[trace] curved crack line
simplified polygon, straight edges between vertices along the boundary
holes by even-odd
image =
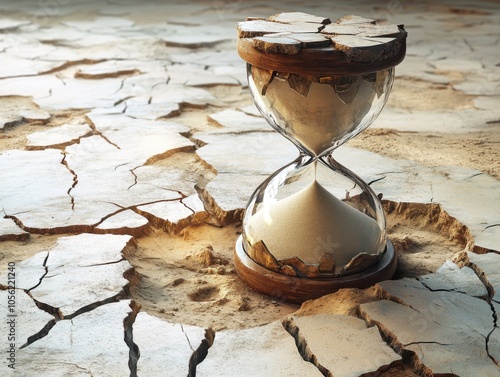
[[[137,207],[153,204],[164,202],[169,202],[178,201],[182,199],[183,199],[182,195],[181,197],[168,199],[159,199],[154,201],[136,204],[126,207],[120,205],[116,203],[108,201],[104,201],[105,203],[112,204],[124,210],[129,209],[133,210],[138,208]],[[171,190],[174,191],[176,190]]]
[[[500,226],[500,224],[492,224],[494,225],[490,225],[484,228],[483,231],[487,230],[487,229]]]
[[[433,371],[425,365],[424,358],[425,360],[425,353],[424,355],[418,341],[415,345],[421,350],[421,356],[417,356],[416,352],[405,348],[403,344],[398,339],[395,333],[394,333],[381,322],[370,317],[367,312],[360,308],[357,315],[361,319],[366,323],[367,327],[376,326],[383,341],[396,353],[402,357],[403,363],[410,366],[414,373],[420,376],[434,376]],[[460,377],[458,376],[451,375],[454,377]]]
[[[49,320],[46,324],[40,331],[33,335],[28,337],[27,342],[22,345],[21,345],[19,349],[22,349],[27,347],[35,342],[40,339],[48,335],[50,331],[56,324],[57,323],[55,319],[51,319],[53,320]]]
[[[384,176],[382,177],[371,181],[366,185],[370,186],[372,184],[382,180],[386,178],[388,176]]]
[[[139,168],[140,166],[134,168],[129,170],[132,175],[134,176],[134,183],[127,188],[127,190],[129,190],[138,183],[138,177],[135,173],[135,169]]]
[[[107,262],[100,263],[88,265],[78,265],[78,267],[86,268],[90,267],[103,266],[107,265],[116,264],[120,263],[124,261],[127,261],[123,256],[120,260]]]
[[[168,188],[153,184],[149,183],[144,183],[144,185],[157,188],[161,190],[172,192],[174,192],[180,195],[180,200],[187,198],[188,195],[184,194],[182,191],[174,189]],[[187,180],[185,180],[185,182],[189,182],[194,183],[194,182]]]
[[[429,344],[437,344],[443,346],[452,346],[453,344],[442,343],[435,341],[415,341],[402,345],[405,347],[412,345]]]
[[[74,210],[75,206],[75,200],[73,196],[71,195],[71,191],[75,188],[78,183],[78,177],[74,170],[70,168],[68,163],[66,160],[67,153],[66,155],[65,149],[63,152],[62,150],[63,158],[60,163],[65,166],[68,171],[70,172],[73,177],[73,183],[71,187],[69,188],[67,192],[68,196],[70,196],[71,200],[71,209]]]
[[[492,313],[493,323],[493,327],[490,331],[485,338],[485,348],[488,356],[496,365],[500,367],[500,360],[498,360],[490,353],[489,346],[489,342],[490,338],[493,333],[498,327],[497,323],[498,321],[498,316],[495,307],[493,303],[494,302],[493,298],[495,294],[495,289],[491,283],[483,270],[476,264],[470,261],[468,257],[464,263],[464,265],[472,269],[483,284],[485,286],[487,293],[486,301],[490,307]]]
[[[186,332],[185,331],[182,323],[180,323],[181,329],[185,336],[190,348],[193,352],[195,351]]]
[[[87,138],[89,138],[93,136],[96,136],[93,130],[92,130],[74,139],[67,141],[61,143],[48,145],[38,146],[26,146],[25,149],[31,151],[41,150],[54,149],[60,149],[64,152],[62,153],[65,154],[65,149],[69,146],[75,145],[76,144],[80,144],[81,140]]]
[[[186,198],[182,198],[180,201],[181,204],[186,208],[192,212],[192,214],[193,214],[197,213],[185,203],[182,201]]]
[[[98,136],[102,138],[108,143],[115,147],[119,150],[121,149],[118,145],[114,143],[109,139],[100,131],[98,131],[97,129],[94,131],[96,136]]]
[[[37,234],[43,233],[44,234],[58,234],[67,233],[71,234],[88,233],[122,234],[119,229],[108,229],[104,231],[97,228],[100,225],[106,220],[117,214],[127,210],[131,210],[144,217],[149,221],[148,217],[143,214],[138,208],[142,206],[164,202],[171,202],[180,201],[187,196],[176,190],[170,190],[180,194],[179,197],[168,199],[161,199],[149,202],[135,204],[126,207],[110,201],[102,201],[105,203],[112,204],[119,208],[118,210],[103,217],[97,222],[93,224],[68,225],[49,228],[35,228],[24,225],[20,219],[13,215],[9,215],[5,214],[4,218],[13,220],[19,228],[30,233]],[[127,232],[132,230],[135,228],[126,228]],[[147,226],[148,224],[143,225]]]
[[[95,124],[89,116],[85,116],[85,119],[88,125],[92,130],[93,131],[93,135],[98,136],[104,139],[106,142],[115,147],[119,150],[121,150],[121,149],[118,145],[114,143],[105,136],[102,132],[98,130]]]
[[[60,309],[53,306],[40,301],[34,298],[30,291],[29,292],[25,290],[24,292],[32,299],[37,307],[38,308],[43,311],[53,316],[56,321],[63,319],[63,315]]]
[[[212,346],[215,340],[216,332],[211,328],[205,329],[205,338],[201,342],[198,348],[194,351],[189,360],[189,366],[188,377],[196,377],[196,370],[198,365],[205,360],[206,356],[208,355],[208,351]]]
[[[478,172],[480,173],[477,173],[471,176],[464,179],[462,180],[465,181],[473,178],[484,174],[483,172]]]
[[[93,227],[97,227],[103,223],[105,221],[111,217],[115,216],[116,215],[129,209],[130,208],[118,206],[121,207],[116,211],[106,215],[97,222],[92,225]],[[114,204],[113,202],[112,204]]]
[[[38,308],[54,316],[55,318],[48,321],[42,329],[28,338],[26,343],[21,346],[20,349],[25,348],[48,335],[51,329],[60,321],[68,320],[70,321],[80,315],[91,311],[101,306],[111,303],[118,302],[128,296],[122,288],[122,291],[112,297],[89,304],[66,316],[61,313],[59,308],[55,308],[47,304],[42,303],[33,298],[28,292],[28,294],[34,301]],[[51,312],[50,311],[57,310],[57,313]]]
[[[421,278],[421,276],[418,277],[416,277],[416,280],[420,283],[427,289],[432,292],[445,292],[456,293],[467,294],[466,292],[454,289],[434,289],[432,288],[419,278]]]
[[[314,365],[323,376],[328,377],[333,377],[332,372],[322,365],[319,362],[316,357],[311,351],[308,346],[306,339],[300,334],[300,330],[293,319],[293,317],[286,317],[282,322],[284,329],[294,338],[297,349],[303,360],[310,363]]]
[[[133,325],[135,322],[137,315],[141,309],[141,305],[137,303],[132,299],[129,306],[133,310],[123,319],[124,335],[124,340],[129,349],[129,357],[128,364],[130,372],[130,377],[137,377],[137,367],[138,361],[140,357],[140,353],[139,346],[134,342],[133,337]]]
[[[89,377],[94,377],[91,371],[78,365],[74,363],[66,362],[58,361],[60,362],[49,362],[51,361],[45,363],[48,365],[61,365],[59,364],[66,365],[70,365],[75,367],[78,369],[88,373],[91,376]]]
[[[122,79],[121,82],[120,87],[112,94],[116,94],[124,88],[125,82],[129,77],[126,77]]]
[[[26,293],[28,293],[32,290],[36,289],[39,285],[40,286],[44,278],[45,278],[49,271],[48,270],[47,262],[49,257],[50,252],[47,252],[47,254],[42,265],[43,266],[45,270],[44,274],[40,277],[39,282],[34,286],[26,290]]]

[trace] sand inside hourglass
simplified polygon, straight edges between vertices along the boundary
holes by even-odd
[[[307,264],[317,264],[324,253],[329,253],[335,258],[335,273],[339,273],[346,264],[359,253],[378,253],[382,235],[382,231],[375,220],[338,199],[315,180],[299,192],[279,201],[270,207],[264,207],[251,218],[249,223],[248,232],[252,244],[262,240],[272,255],[279,260],[293,257],[297,257]]]
[[[293,74],[276,73],[269,82],[267,71],[256,67],[251,67],[252,79],[250,86],[253,90],[256,103],[270,123],[290,138],[299,143],[314,155],[318,156],[332,147],[341,144],[353,135],[368,126],[377,116],[385,102],[384,93],[392,81],[392,70],[386,70],[366,75],[351,76],[309,77]]]

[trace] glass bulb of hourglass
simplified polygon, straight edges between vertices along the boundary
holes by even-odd
[[[368,74],[348,76],[344,75],[323,77],[309,77],[292,74],[274,73],[270,76],[269,71],[247,64],[247,73],[250,91],[259,110],[271,126],[286,137],[306,153],[317,156],[328,153],[365,129],[373,122],[380,113],[387,100],[394,78],[394,68],[384,70]]]
[[[248,254],[258,259],[259,264],[272,269],[275,260],[281,267],[282,273],[311,278],[344,276],[361,272],[378,262],[385,249],[386,243],[385,219],[381,203],[371,188],[353,173],[336,162],[329,154],[337,147],[369,126],[381,111],[386,101],[393,82],[394,70],[389,69],[366,75],[319,77],[307,77],[291,74],[275,73],[270,77],[267,71],[248,65],[247,70],[250,90],[258,108],[271,126],[299,147],[300,155],[296,160],[275,173],[259,186],[249,201],[243,222],[243,245]],[[262,251],[270,255],[264,257],[256,255]]]

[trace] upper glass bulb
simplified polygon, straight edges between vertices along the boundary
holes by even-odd
[[[359,75],[307,76],[290,73],[272,72],[247,63],[247,73],[250,91],[259,110],[271,126],[286,137],[304,152],[312,156],[320,156],[328,153],[368,127],[380,113],[388,98],[394,78],[394,67],[372,73]]]

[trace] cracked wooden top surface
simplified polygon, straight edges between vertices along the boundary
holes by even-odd
[[[500,107],[498,4],[488,1],[404,2],[396,7],[364,0],[336,4],[335,13],[324,1],[290,2],[286,11],[336,15],[355,14],[387,24],[404,24],[410,35],[405,60],[397,66],[395,84],[387,105],[372,127],[335,152],[336,159],[362,177],[384,199],[389,235],[399,253],[398,280],[385,282],[366,290],[343,290],[297,307],[279,301],[279,296],[265,297],[248,289],[236,276],[231,260],[244,206],[254,189],[269,175],[295,158],[296,148],[271,129],[256,110],[246,87],[245,62],[237,55],[235,27],[246,17],[283,13],[272,4],[255,1],[166,3],[56,1],[48,5],[25,0],[0,3],[0,268],[0,317],[8,318],[9,262],[16,263],[16,370],[9,369],[6,357],[0,360],[0,374],[32,376],[177,376],[190,374],[232,376],[237,369],[241,375],[315,375],[356,376],[371,372],[387,377],[453,373],[460,376],[499,376],[500,334],[496,325],[499,304],[500,176]],[[335,25],[316,18],[312,20],[331,32]],[[0,333],[8,334],[7,321],[0,321]],[[305,43],[325,43],[300,34]]]
[[[260,68],[281,72],[289,72],[308,75],[365,74],[393,67],[400,63],[405,55],[407,34],[403,25],[378,25],[376,20],[353,15],[343,16],[333,23],[330,19],[301,12],[289,12],[277,14],[266,18],[251,17],[238,24],[238,53],[247,62]]]

